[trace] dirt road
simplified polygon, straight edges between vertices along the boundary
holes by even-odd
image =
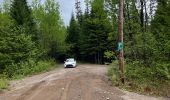
[[[117,87],[110,86],[107,81],[106,74],[107,70],[107,66],[101,65],[84,64],[82,65],[78,65],[78,67],[76,68],[60,68],[53,71],[42,74],[29,77],[19,81],[15,81],[11,82],[11,84],[10,91],[6,91],[2,93],[0,93],[0,100],[165,100],[162,98],[157,98],[146,96],[135,94],[136,93],[125,92],[116,88]]]

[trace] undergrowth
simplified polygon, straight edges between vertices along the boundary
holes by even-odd
[[[133,91],[138,92],[144,94],[156,95],[161,96],[165,96],[169,97],[170,95],[170,64],[166,63],[160,63],[155,64],[155,66],[150,67],[146,67],[141,65],[136,62],[126,64],[125,69],[125,75],[126,83],[124,84],[121,83],[119,74],[118,65],[118,61],[114,61],[110,66],[108,70],[108,74],[109,78],[112,82],[115,85],[128,90],[129,91]]]
[[[11,80],[24,78],[26,76],[32,75],[48,71],[53,69],[57,67],[55,61],[53,60],[43,60],[39,61],[35,63],[34,61],[30,61],[25,63],[15,64],[11,65],[11,67],[6,67],[10,69],[6,69],[3,74],[0,75],[0,89],[4,89],[8,88],[9,82],[7,81]]]
[[[8,85],[8,81],[6,77],[7,76],[1,75],[0,76],[0,90],[3,89],[7,89]]]

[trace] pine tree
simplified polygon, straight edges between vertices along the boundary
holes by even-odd
[[[79,42],[80,56],[81,56],[80,59],[83,60],[89,61],[90,59],[89,58],[89,54],[88,56],[89,53],[87,51],[87,47],[89,43],[87,37],[88,39],[89,34],[89,30],[88,23],[90,15],[89,8],[88,9],[89,5],[88,3],[90,3],[86,0],[86,7],[84,15],[82,15],[82,21],[81,25],[80,29],[81,27],[80,31]]]
[[[79,33],[79,27],[78,23],[75,19],[74,15],[72,13],[71,21],[70,19],[70,24],[68,28],[68,33],[66,39],[66,41],[69,45],[70,43],[70,48],[69,52],[70,56],[77,58],[79,54],[78,55],[79,49],[79,42],[78,44],[79,40],[79,35],[80,31]]]
[[[36,25],[33,19],[32,15],[31,10],[27,4],[27,1],[25,0],[13,0],[12,5],[11,3],[10,14],[11,17],[14,21],[16,26],[21,27],[23,27],[26,31],[27,34],[32,35],[33,40],[36,41],[37,41],[38,37],[38,33],[36,27]]]
[[[90,16],[86,23],[88,27],[88,32],[89,34],[86,39],[87,39],[86,48],[86,54],[87,54],[92,57],[93,57],[92,59],[95,63],[102,64],[104,62],[103,58],[104,54],[104,52],[108,47],[107,48],[108,44],[108,33],[111,32],[111,26],[109,20],[107,19],[107,15],[104,8],[104,1],[102,0],[94,0],[91,5],[92,6]]]

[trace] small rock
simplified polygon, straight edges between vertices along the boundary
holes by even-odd
[[[106,98],[106,100],[110,100],[110,98]]]
[[[61,89],[64,90],[64,88]]]

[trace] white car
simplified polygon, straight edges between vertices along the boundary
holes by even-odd
[[[65,61],[63,62],[65,62],[64,65],[65,68],[70,67],[71,67],[75,68],[76,66],[76,60],[74,58],[70,58]]]

